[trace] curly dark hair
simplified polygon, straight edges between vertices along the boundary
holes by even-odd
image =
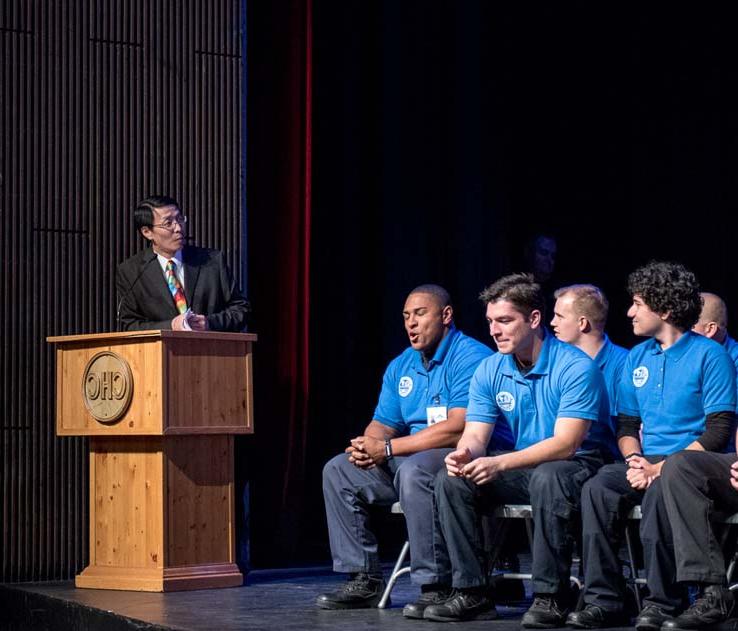
[[[689,330],[698,321],[703,303],[698,282],[694,273],[679,263],[653,261],[637,269],[629,275],[627,289],[631,296],[638,295],[653,312],[660,314],[670,313],[667,322],[683,331]]]
[[[486,288],[480,293],[479,298],[484,304],[494,303],[503,300],[510,301],[527,319],[534,309],[540,311],[541,316],[545,321],[545,300],[541,287],[535,280],[533,274],[523,273],[515,273],[501,278]]]

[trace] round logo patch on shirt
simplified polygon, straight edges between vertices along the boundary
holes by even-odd
[[[411,392],[413,388],[413,383],[412,379],[408,376],[402,376],[399,381],[398,392],[401,397],[407,397]]]
[[[649,376],[649,372],[647,367],[643,366],[639,366],[633,370],[632,376],[632,380],[634,385],[639,388],[643,386],[648,380]]]
[[[515,406],[515,400],[514,396],[510,393],[506,391],[500,391],[496,396],[496,401],[499,407],[503,410],[509,412],[513,410]]]

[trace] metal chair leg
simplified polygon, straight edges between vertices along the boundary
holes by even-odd
[[[410,572],[410,567],[402,567],[409,552],[409,541],[406,541],[404,544],[382,596],[377,606],[380,610],[386,607],[390,594],[398,578],[403,575]]]

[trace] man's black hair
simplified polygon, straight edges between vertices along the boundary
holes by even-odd
[[[532,274],[524,273],[515,273],[501,278],[486,288],[480,293],[479,298],[484,304],[495,303],[501,300],[510,301],[527,319],[534,310],[538,310],[545,322],[545,302],[542,290]]]
[[[136,232],[140,232],[143,227],[151,228],[154,222],[153,210],[168,206],[174,206],[180,209],[178,202],[174,198],[162,195],[152,195],[139,202],[134,212],[134,224]]]
[[[408,295],[423,293],[424,294],[429,294],[435,297],[439,303],[442,309],[447,306],[452,306],[450,294],[447,290],[439,285],[433,284],[423,284],[414,288]]]
[[[690,330],[699,318],[703,303],[698,282],[695,274],[680,263],[653,261],[631,273],[628,279],[627,289],[631,296],[638,295],[649,308],[656,313],[662,315],[669,313],[668,322],[682,331]]]

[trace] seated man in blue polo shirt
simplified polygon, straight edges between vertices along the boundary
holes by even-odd
[[[701,292],[703,304],[699,319],[691,330],[710,339],[721,345],[731,357],[738,373],[738,342],[728,334],[728,312],[726,304],[718,295],[708,292]],[[726,453],[736,453],[735,435],[731,433],[730,441],[725,450]]]
[[[716,513],[731,514],[738,511],[738,464],[734,444],[730,444],[725,453],[703,452],[686,450],[673,455],[664,463],[661,477],[662,491],[673,535],[677,582],[698,585],[701,595],[689,608],[674,619],[666,621],[662,628],[671,629],[696,629],[724,621],[734,612],[735,602],[731,592],[725,588],[726,568],[722,547],[713,529],[708,527]],[[720,297],[711,293],[702,293],[703,305],[699,320],[693,327],[694,331],[720,344],[729,354],[738,369],[738,343],[728,335],[727,326],[728,321],[726,305]]]
[[[640,631],[657,631],[683,608],[686,598],[684,587],[675,584],[674,544],[660,476],[665,463],[679,450],[720,451],[727,445],[733,425],[736,402],[736,376],[732,360],[720,346],[690,330],[698,318],[702,304],[697,281],[693,273],[680,264],[653,262],[631,273],[627,287],[633,302],[628,312],[635,335],[651,338],[631,349],[626,361],[618,395],[618,445],[626,463],[607,465],[585,485],[582,493],[583,549],[585,571],[584,610],[570,614],[567,623],[580,629],[622,625],[625,587],[618,551],[629,512],[637,504],[641,504],[640,534],[643,545],[648,593],[634,626]]]
[[[495,605],[488,591],[485,553],[479,526],[479,513],[505,503],[531,503],[535,523],[532,556],[534,603],[522,619],[523,627],[557,627],[564,623],[569,600],[569,580],[573,539],[571,526],[578,515],[581,487],[611,455],[613,437],[603,377],[596,364],[582,351],[558,340],[544,328],[544,299],[539,285],[530,274],[515,274],[503,277],[481,293],[491,334],[500,352],[482,361],[471,382],[465,429],[456,449],[446,457],[447,471],[438,472],[435,491],[440,522],[452,568],[453,594],[445,602],[426,608],[424,618],[437,621],[455,621],[495,618]],[[487,452],[490,439],[503,425],[511,429],[515,450]]]
[[[493,353],[488,347],[458,331],[453,325],[453,311],[448,293],[437,285],[422,285],[412,290],[405,303],[402,315],[411,346],[390,363],[385,372],[378,404],[372,420],[361,435],[351,440],[346,452],[328,461],[323,472],[323,486],[334,571],[351,574],[349,581],[337,591],[320,595],[316,604],[322,609],[339,609],[373,607],[377,605],[384,589],[376,541],[368,522],[368,505],[390,505],[399,499],[405,515],[410,545],[412,582],[422,586],[420,618],[424,601],[433,602],[449,580],[448,561],[438,540],[440,535],[434,523],[433,486],[435,476],[463,430],[471,376],[481,361]],[[412,605],[406,615],[417,617]]]
[[[555,302],[551,327],[558,340],[572,344],[584,352],[593,359],[600,369],[605,380],[609,404],[610,414],[613,419],[617,417],[617,392],[624,363],[628,354],[628,350],[611,342],[605,331],[609,307],[609,303],[604,293],[596,286],[589,284],[578,284],[560,288],[554,292]]]

